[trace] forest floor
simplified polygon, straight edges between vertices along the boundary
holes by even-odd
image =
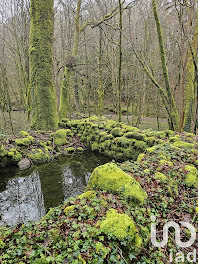
[[[136,161],[129,160],[122,163],[111,163],[96,168],[97,173],[93,173],[87,187],[87,192],[75,198],[71,198],[58,207],[52,209],[37,223],[31,223],[27,225],[20,225],[12,228],[8,227],[0,227],[0,263],[29,263],[88,264],[110,263],[125,264],[164,264],[181,262],[176,259],[181,254],[186,257],[198,250],[196,240],[190,247],[182,248],[182,252],[175,241],[175,231],[171,228],[169,232],[169,239],[166,246],[157,248],[150,241],[151,229],[151,217],[156,216],[157,231],[156,236],[157,240],[162,241],[163,237],[163,229],[166,223],[173,221],[178,225],[181,221],[189,223],[197,230],[198,220],[197,182],[198,178],[198,145],[196,136],[189,133],[175,133],[171,131],[155,132],[139,130],[123,125],[113,128],[115,124],[112,120],[106,120],[93,117],[88,120],[78,120],[73,122],[66,120],[62,123],[62,128],[70,129],[74,133],[81,134],[81,139],[87,146],[107,153],[111,149],[111,154],[128,153],[127,150],[143,147],[139,156]],[[190,232],[185,229],[183,224],[180,228],[180,239],[186,242],[190,239]],[[148,149],[142,140],[152,143]],[[51,146],[40,145],[40,147],[48,148]],[[101,141],[101,137],[105,137],[106,141]],[[148,194],[143,195],[142,189]],[[133,176],[129,182],[129,175]]]
[[[29,131],[30,129],[30,124],[28,120],[27,119],[27,114],[21,111],[14,111],[11,113],[12,121],[12,125],[11,124],[8,113],[4,113],[4,114],[6,122],[6,125],[1,111],[0,114],[0,135],[2,134],[9,135],[13,134],[12,130],[12,126],[13,127],[14,134],[18,134],[21,131]],[[139,126],[140,129],[149,129],[149,128],[153,130],[158,131],[158,127],[157,120],[156,118],[148,117],[142,117],[141,122]],[[168,129],[168,126],[167,121],[164,117],[159,120],[160,127],[159,127],[161,131],[164,130]],[[117,115],[113,114],[106,114],[105,117],[117,121]],[[128,116],[123,115],[123,122],[127,124],[128,124],[127,117]],[[132,122],[131,117],[129,117],[130,126]]]

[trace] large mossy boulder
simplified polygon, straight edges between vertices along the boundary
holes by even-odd
[[[146,193],[141,187],[139,183],[132,177],[128,174],[123,171],[119,168],[113,163],[107,163],[107,164],[97,167],[93,172],[88,183],[88,189],[90,190],[94,189],[98,189],[110,192],[115,193],[122,196],[124,198],[131,201],[135,204],[143,204],[144,200],[148,197]]]

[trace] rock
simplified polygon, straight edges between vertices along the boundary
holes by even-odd
[[[125,199],[130,200],[136,204],[143,204],[144,200],[148,197],[146,193],[141,187],[139,183],[131,176],[123,171],[113,163],[107,163],[107,164],[97,167],[93,172],[91,176],[87,186],[88,190],[100,189],[101,190],[107,191],[111,193],[117,193],[118,195],[121,194]]]
[[[23,159],[18,163],[18,167],[22,170],[28,169],[31,165],[30,160],[26,158],[24,159]]]

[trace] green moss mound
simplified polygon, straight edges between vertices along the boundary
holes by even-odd
[[[73,136],[72,135],[71,130],[69,129],[60,129],[56,131],[53,136],[54,142],[55,145],[58,146],[62,146],[68,143],[69,141],[69,137]]]
[[[28,157],[34,164],[39,164],[47,162],[50,160],[50,156],[48,151],[46,149],[45,151],[40,149],[34,149],[33,148],[32,153],[29,154]]]
[[[97,167],[92,174],[88,183],[87,189],[98,189],[106,191],[115,193],[120,195],[126,199],[139,204],[143,204],[143,203],[147,196],[146,192],[143,190],[138,182],[128,174],[127,174],[115,165],[116,164],[111,163],[107,163],[107,164]]]
[[[141,239],[138,234],[137,228],[133,220],[126,214],[122,214],[118,213],[118,211],[114,209],[110,209],[107,213],[105,219],[100,222],[99,225],[102,232],[111,237],[120,241],[128,240],[130,243],[134,242],[135,246],[140,247],[141,245]]]
[[[74,120],[70,121],[66,119],[62,120],[59,125],[63,128],[71,130],[74,135],[77,135],[84,144],[89,148],[94,151],[96,151],[109,157],[113,158],[117,161],[136,160],[139,154],[143,152],[149,147],[162,143],[168,140],[171,135],[174,135],[174,132],[167,131],[161,132],[150,131],[146,130],[144,131],[134,127],[126,125],[123,123],[118,123],[112,120],[105,119],[104,117],[98,118],[100,117],[92,117],[79,120]]]

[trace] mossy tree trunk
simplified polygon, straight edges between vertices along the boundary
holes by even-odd
[[[31,0],[30,13],[31,20],[30,31],[30,78],[32,95],[33,103],[32,107],[33,111],[32,124],[32,128],[38,130],[42,129],[44,130],[53,129],[57,129],[58,121],[57,110],[55,88],[54,84],[53,61],[53,49],[54,17],[53,0]]]
[[[77,105],[77,109],[79,106],[79,97],[78,84],[77,77],[75,73],[75,70],[72,65],[72,67],[67,67],[66,65],[64,72],[63,80],[60,93],[60,98],[59,115],[59,119],[66,117],[71,103],[69,99],[70,94],[73,93],[73,88],[75,88],[75,97]],[[81,30],[80,29],[80,14],[82,2],[82,0],[78,0],[76,9],[75,22],[75,27],[74,40],[73,44],[72,57],[74,58],[74,62],[78,54],[79,44],[79,39]]]
[[[160,54],[161,59],[162,69],[165,85],[167,97],[168,100],[167,101],[169,109],[169,120],[170,128],[174,130],[179,130],[179,123],[180,123],[179,119],[179,115],[177,107],[172,93],[170,85],[168,72],[166,60],[165,50],[164,46],[164,42],[161,28],[161,24],[159,18],[156,5],[156,0],[152,0],[153,11],[156,25],[158,38],[159,42]]]
[[[194,54],[192,51],[193,60],[195,71],[195,82],[194,82],[196,98],[195,117],[195,120],[194,133],[197,133],[198,129],[198,0],[197,1],[197,11],[196,22],[195,33],[194,50],[195,48]]]
[[[119,62],[118,79],[118,121],[121,122],[122,120],[122,112],[121,99],[122,81],[122,30],[123,26],[122,23],[123,17],[122,2],[123,1],[119,0],[119,30],[120,28],[119,37]]]
[[[184,131],[189,132],[191,131],[192,125],[193,116],[195,99],[195,82],[194,84],[195,78],[195,70],[193,62],[193,60],[190,50],[189,52],[189,56],[186,68],[186,76],[185,95],[185,100],[184,119]]]
[[[99,42],[99,47],[98,64],[98,92],[97,90],[98,94],[98,113],[100,116],[102,115],[103,107],[104,89],[103,88],[102,71],[102,56],[103,52],[102,47],[102,29],[103,28],[99,27],[99,35],[100,33]]]
[[[197,15],[195,29],[194,35],[188,51],[188,60],[186,66],[186,72],[187,72],[186,76],[185,97],[185,102],[184,123],[184,131],[188,132],[192,132],[192,127],[194,114],[196,115],[195,120],[195,126],[194,131],[195,133],[198,127],[198,115],[197,117],[198,111],[198,102],[196,106],[195,105],[195,95],[196,95],[198,99],[198,65],[197,61],[198,51],[198,7],[197,10]]]

